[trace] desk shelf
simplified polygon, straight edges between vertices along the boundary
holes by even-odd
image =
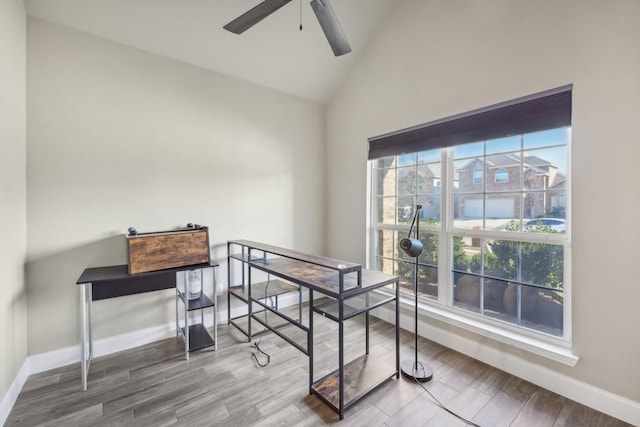
[[[215,342],[212,334],[208,331],[206,327],[200,323],[196,324],[189,325],[189,334],[188,351],[191,352],[209,347],[214,346]],[[186,341],[186,329],[182,326],[179,330],[179,335]]]
[[[363,397],[398,374],[394,369],[390,369],[388,361],[382,361],[365,354],[350,362],[344,365],[343,369],[344,385],[344,403],[343,410],[347,409]],[[314,382],[311,387],[312,393],[321,399],[335,411],[339,413],[340,407],[340,369],[337,369],[328,375]]]
[[[251,292],[253,299],[264,299],[281,295],[291,292],[298,292],[298,287],[278,279],[271,279],[273,280],[251,284]],[[230,287],[229,292],[233,294],[237,298],[246,303],[249,301],[249,297],[245,287],[241,286]]]
[[[206,295],[203,292],[198,299],[186,299],[184,293],[178,290],[177,292],[180,299],[187,307],[187,311],[193,311],[202,309],[207,308],[214,307],[215,303]]]
[[[308,344],[308,339],[309,329],[300,323],[292,319],[283,317],[280,313],[268,309],[251,315],[252,319],[256,321],[273,332],[305,354],[309,353]]]
[[[217,313],[215,271],[213,272],[212,289],[209,291],[205,290],[205,282],[203,276],[204,270],[195,268],[191,270],[184,270],[182,276],[182,286],[179,286],[178,279],[176,287],[176,334],[185,342],[185,359],[189,359],[189,353],[209,347],[213,347],[217,350]],[[205,311],[210,311],[213,316],[213,335],[209,332],[205,326]],[[197,288],[191,289],[189,276],[190,272],[193,273],[199,283]],[[188,298],[189,293],[198,289],[196,298]],[[199,321],[194,321],[194,317],[199,317]],[[210,292],[210,296],[206,294]]]
[[[393,301],[396,297],[386,294],[375,292],[357,295],[353,297],[346,298],[343,303],[343,316],[342,320],[346,320],[369,311]],[[329,318],[337,322],[341,320],[339,314],[339,299],[332,299],[328,301],[314,306],[313,310],[317,313]]]
[[[232,253],[229,245],[228,260],[228,286],[227,291],[228,307],[232,307],[232,301],[239,301],[247,307],[245,313],[233,316],[229,308],[228,313],[228,323],[233,326],[246,336],[250,343],[252,336],[264,332],[264,330],[255,332],[251,324],[252,319],[269,329],[279,329],[293,320],[285,316],[282,316],[279,312],[280,297],[289,294],[298,293],[299,319],[301,318],[301,306],[302,296],[300,287],[288,281],[269,277],[269,280],[255,282],[251,280],[251,273],[250,268],[257,264],[263,264],[267,262],[268,252],[258,251],[258,255],[252,254],[246,247],[242,247],[242,253]],[[232,261],[239,262],[242,277],[240,283],[233,285],[232,274]],[[306,352],[306,342],[303,350],[297,337],[290,340],[284,332],[276,332],[301,351]],[[281,317],[275,324],[268,320],[275,316]],[[260,313],[265,313],[262,318],[255,318]],[[268,316],[266,321],[264,316]]]

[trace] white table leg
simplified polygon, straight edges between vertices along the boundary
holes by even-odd
[[[92,334],[91,330],[92,304],[92,284],[90,283],[80,285],[80,286],[81,328],[81,338],[80,342],[81,350],[81,374],[82,390],[87,391],[87,381],[88,373],[93,354]]]

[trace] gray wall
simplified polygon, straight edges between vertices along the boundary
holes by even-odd
[[[221,263],[225,262],[227,239],[247,238],[316,253],[324,252],[324,106],[108,41],[91,35],[41,21],[29,19],[28,62],[28,188],[28,254],[27,277],[29,309],[29,354],[37,354],[79,344],[78,292],[74,283],[85,267],[126,263],[124,234],[130,225],[144,231],[162,230],[191,222],[209,225],[212,254]],[[174,293],[168,291],[102,301],[94,305],[95,340],[136,330],[174,322]],[[219,278],[226,282],[226,269],[220,268]]]
[[[528,377],[549,382],[551,377],[541,372],[561,375],[640,403],[640,370],[636,367],[640,356],[640,340],[636,339],[640,296],[636,269],[640,232],[635,220],[640,207],[637,186],[637,161],[640,157],[638,117],[640,110],[640,25],[640,2],[629,0],[599,1],[549,1],[403,0],[398,4],[329,105],[327,112],[328,218],[327,255],[365,263],[367,152],[367,138],[570,83],[574,83],[572,163],[572,297],[573,352],[581,358],[574,369],[527,353],[451,325],[431,320],[422,329],[429,337],[437,327],[449,345],[462,348],[461,341],[471,342],[464,351],[503,368],[518,364]],[[495,357],[482,357],[491,348]]]
[[[21,0],[7,0],[0,2],[0,223],[3,227],[0,251],[0,401],[6,393],[27,357],[27,319],[26,296],[24,280],[24,264],[26,253],[26,111],[25,103],[26,89],[26,14]]]

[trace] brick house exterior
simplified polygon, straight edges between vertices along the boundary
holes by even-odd
[[[483,214],[483,198],[486,194],[486,204],[485,208],[487,218],[534,218],[544,216],[564,216],[566,187],[566,177],[557,167],[550,162],[535,156],[525,156],[522,163],[519,155],[515,153],[486,156],[486,163],[480,158],[473,159],[458,170],[458,193],[456,207],[457,218],[481,218]]]

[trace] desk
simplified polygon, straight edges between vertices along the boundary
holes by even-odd
[[[285,340],[309,357],[309,393],[315,395],[343,418],[346,410],[360,399],[393,377],[399,378],[399,277],[380,272],[364,269],[358,264],[313,255],[248,240],[228,240],[228,306],[231,307],[231,296],[247,304],[247,315],[232,317],[229,309],[229,324],[239,329],[251,342],[252,334],[251,322],[256,321]],[[395,308],[395,367],[380,362],[369,355],[369,311],[388,304]],[[338,368],[321,379],[314,379],[313,324],[314,313],[336,322],[338,326]],[[267,298],[283,293],[297,290],[292,283],[309,291],[309,317],[307,326],[300,319],[294,319],[279,310],[277,304],[273,306],[266,303]],[[345,321],[364,314],[366,335],[364,354],[351,361],[345,361],[344,326]],[[239,263],[242,269],[241,282],[233,282],[231,262]],[[267,282],[255,282],[255,270],[277,277],[285,281],[269,278]],[[383,287],[395,284],[395,292],[379,292]],[[314,300],[314,295],[324,296],[322,303]],[[246,319],[247,329],[239,323]],[[274,320],[267,320],[271,316]]]
[[[128,274],[128,265],[120,265],[89,268],[85,269],[76,282],[80,290],[81,362],[82,378],[82,390],[87,391],[87,380],[88,372],[93,355],[92,328],[92,303],[95,301],[123,296],[176,288],[178,281],[177,277],[179,273],[196,269],[205,269],[218,267],[219,263],[212,262],[132,275]],[[213,345],[217,345],[216,313],[217,309],[214,301],[214,329]],[[185,353],[188,358],[189,346],[189,326],[185,324],[186,335],[185,344]],[[215,274],[214,270],[213,275],[214,300],[216,295]],[[176,326],[179,334],[178,321],[178,311],[176,307]]]

